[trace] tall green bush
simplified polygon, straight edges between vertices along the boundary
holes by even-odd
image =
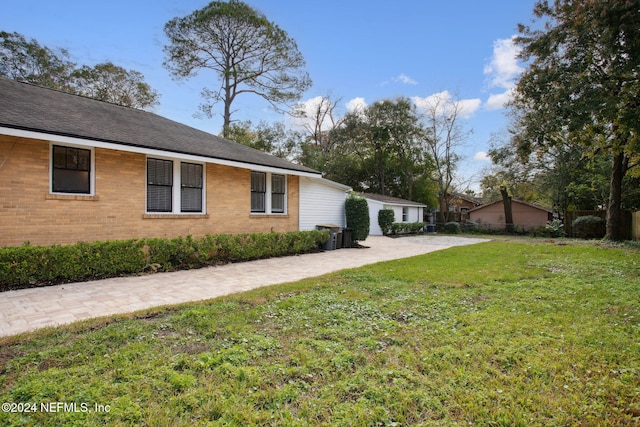
[[[346,199],[345,204],[346,222],[348,228],[352,229],[352,241],[354,244],[358,241],[365,240],[369,234],[370,228],[370,221],[368,205],[365,198],[352,194]]]
[[[393,222],[394,224],[395,215],[393,209],[385,209],[378,210],[378,223],[384,235],[387,235],[391,233]]]
[[[605,222],[602,218],[592,215],[587,215],[585,216],[581,216],[577,218],[572,222],[573,232],[576,237],[589,239],[590,238],[600,238],[604,237],[605,232],[604,228]]]

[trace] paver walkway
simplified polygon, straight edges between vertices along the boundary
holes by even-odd
[[[487,240],[447,236],[429,235],[395,239],[378,236],[371,236],[361,244],[368,248],[351,248],[297,256],[261,260],[192,270],[107,279],[46,287],[25,289],[0,293],[0,336],[6,336],[50,326],[58,325],[95,317],[132,312],[150,307],[202,300],[270,285],[295,281],[344,269],[357,267],[382,261],[408,257],[456,246],[478,243]]]

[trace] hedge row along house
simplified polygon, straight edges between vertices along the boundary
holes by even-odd
[[[319,172],[167,119],[155,114],[10,80],[0,77],[0,246],[68,244],[84,241],[109,240],[151,237],[201,236],[206,234],[290,231],[313,229],[315,224],[331,222],[344,226],[344,202],[349,187],[323,179]]]

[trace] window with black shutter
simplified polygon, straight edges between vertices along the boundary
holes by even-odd
[[[147,158],[147,212],[172,212],[173,175],[173,162],[169,160]]]

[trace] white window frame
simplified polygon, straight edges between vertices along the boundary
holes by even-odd
[[[62,143],[51,142],[49,149],[49,194],[55,195],[86,196],[95,196],[95,148],[76,144]],[[90,175],[89,179],[90,183],[90,189],[89,193],[76,193],[60,192],[54,191],[54,150],[54,146],[86,150],[90,151],[90,169],[89,171]]]
[[[194,161],[190,161],[169,157],[148,155],[145,159],[145,212],[150,215],[201,215],[206,214],[206,189],[207,185],[206,174],[206,163]],[[147,203],[148,173],[147,166],[148,164],[147,159],[155,159],[171,161],[173,169],[172,202],[172,210],[167,212],[148,211]],[[181,185],[181,163],[197,164],[202,166],[203,179],[202,198],[202,211],[198,212],[182,212]]]
[[[284,216],[288,214],[288,174],[279,173],[265,172],[257,170],[253,170],[252,172],[257,172],[264,173],[266,182],[265,199],[265,212],[257,212],[251,211],[251,205],[250,208],[250,214],[255,216],[266,215],[279,215]],[[284,208],[283,212],[273,212],[272,201],[272,175],[279,175],[284,177]]]

